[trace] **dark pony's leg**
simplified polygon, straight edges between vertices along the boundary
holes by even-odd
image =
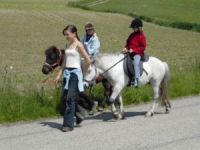
[[[62,116],[63,116],[66,108],[66,99],[68,92],[67,94],[67,90],[64,90],[64,85],[66,84],[66,80],[64,79],[63,78],[63,83],[61,89],[62,87],[61,92],[60,102],[57,107],[57,112]],[[79,108],[78,105],[82,106],[84,108],[89,109],[90,107],[91,106],[87,107],[84,107],[83,103],[79,100],[75,103],[76,106],[76,110],[75,108],[76,113],[82,114],[82,112]],[[81,93],[80,95],[82,95]]]
[[[102,84],[104,88],[104,97],[103,101],[99,102],[99,111],[103,111],[104,107],[105,109],[106,104],[109,104],[109,99],[112,92],[112,85],[105,79],[103,79],[102,82]]]
[[[57,112],[62,116],[64,116],[64,114],[66,107],[66,102],[67,94],[67,90],[64,90],[64,86],[66,82],[65,78],[64,80],[63,78],[63,83],[61,89],[61,93],[60,102],[57,107]]]
[[[79,104],[84,108],[90,111],[91,111],[93,106],[94,106],[94,103],[88,95],[84,92],[80,92],[79,95],[80,99],[79,97]]]

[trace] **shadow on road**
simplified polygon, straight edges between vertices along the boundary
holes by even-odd
[[[62,126],[63,125],[55,122],[44,122],[46,121],[38,123],[42,125],[42,126],[46,126],[60,130],[61,130]]]
[[[111,112],[104,112],[97,115],[93,116],[87,118],[86,120],[92,120],[93,119],[105,121],[109,121],[113,119],[113,116]],[[125,112],[125,119],[130,117],[143,116],[144,116],[146,112]]]
[[[85,120],[100,120],[109,122],[113,122],[113,116],[111,112],[105,112],[101,113],[97,115],[86,118]],[[42,125],[42,126],[46,126],[56,129],[61,130],[62,126],[62,124],[56,122],[52,122],[45,121],[38,123]],[[125,112],[125,119],[130,117],[143,116],[144,116],[146,112]]]

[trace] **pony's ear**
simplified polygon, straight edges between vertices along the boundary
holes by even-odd
[[[65,49],[60,49],[62,54],[65,54]]]
[[[53,53],[57,53],[57,48],[55,46],[53,49]]]
[[[56,53],[57,49],[56,46],[51,46],[45,50],[45,55],[48,55],[52,53],[52,52],[55,53]]]

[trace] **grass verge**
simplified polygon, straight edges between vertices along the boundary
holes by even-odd
[[[14,76],[10,70],[5,70],[1,72],[0,77],[1,84],[0,85],[0,123],[11,122],[21,121],[32,120],[40,118],[44,118],[53,116],[57,115],[56,107],[58,106],[60,94],[60,89],[58,88],[50,88],[46,89],[43,87],[44,88],[39,88],[36,84],[31,82],[31,77],[28,83],[20,85],[19,83],[19,79],[15,74]]]
[[[56,109],[59,105],[60,93],[60,88],[53,87],[51,88],[49,87],[47,88],[39,86],[31,82],[25,84],[23,83],[21,87],[19,84],[18,77],[12,74],[10,70],[3,71],[5,72],[1,72],[0,79],[1,82],[0,87],[1,96],[0,94],[0,123],[21,121],[32,120],[34,119],[50,117],[58,115]],[[200,93],[200,69],[199,71],[200,64],[192,67],[193,69],[179,71],[171,73],[170,82],[169,94],[171,99],[176,97],[192,95],[196,95]],[[150,86],[145,86],[138,89],[130,88],[126,88],[123,92],[123,100],[125,105],[142,103],[149,102],[152,98],[152,91]],[[103,98],[103,89],[101,85],[97,85],[92,91],[92,95],[95,99],[100,100]]]

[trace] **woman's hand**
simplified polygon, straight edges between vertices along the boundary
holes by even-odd
[[[61,78],[61,77],[60,73],[59,73],[54,80],[55,84],[58,84]]]
[[[66,65],[66,58],[64,55],[64,59],[62,63],[61,68],[58,73],[54,80],[55,84],[58,84],[62,76],[64,69]]]

